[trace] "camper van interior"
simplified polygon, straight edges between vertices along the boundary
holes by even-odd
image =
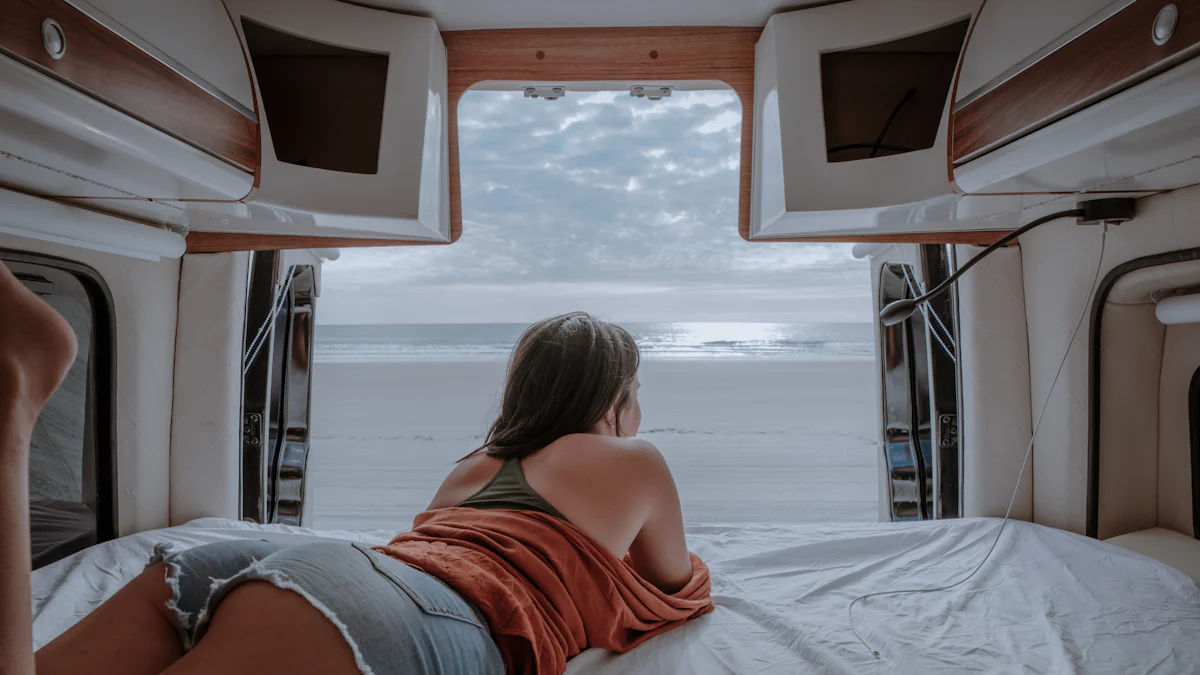
[[[47,304],[78,346],[30,429],[11,421],[21,390],[0,388],[0,480],[0,674],[38,672],[59,673],[64,653],[152,572],[157,573],[178,664],[139,670],[91,653],[99,672],[213,672],[201,639],[225,640],[216,602],[237,606],[233,578],[265,581],[321,610],[347,671],[306,655],[311,672],[780,674],[886,672],[1195,673],[1200,664],[1200,0],[519,0],[3,0],[0,39],[0,276],[0,327],[0,366],[33,373],[37,349],[11,336],[36,335]],[[597,92],[617,92],[652,106],[708,90],[730,92],[741,102],[736,202],[723,225],[746,248],[844,242],[868,273],[874,346],[871,452],[878,461],[876,522],[694,522],[678,533],[645,517],[626,539],[594,524],[604,518],[540,484],[536,454],[493,454],[509,438],[503,411],[481,459],[505,464],[476,495],[440,502],[472,463],[458,465],[427,513],[343,529],[315,528],[311,460],[321,398],[312,393],[324,269],[346,252],[369,247],[453,247],[471,229],[462,204],[471,174],[460,168],[460,101],[496,91],[548,106]],[[476,662],[457,663],[476,642],[441,627],[456,656],[417,657],[400,642],[362,628],[254,555],[243,568],[209,573],[188,555],[221,544],[288,550],[341,543],[416,609],[484,636]],[[628,376],[586,427],[633,445]],[[518,610],[502,610],[478,589],[503,573],[539,588]],[[302,656],[324,644],[286,626],[239,637]],[[529,507],[481,507],[450,521],[503,478]],[[492,566],[446,571],[429,551],[467,548]],[[574,317],[597,332],[618,365],[622,336],[606,323]],[[567,560],[537,547],[549,534],[591,554]],[[203,577],[201,604],[188,611],[189,573]],[[629,487],[656,471],[648,464],[625,472]],[[557,378],[528,375],[540,392]],[[523,378],[518,348],[508,379]]]

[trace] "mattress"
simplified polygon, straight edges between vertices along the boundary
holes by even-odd
[[[895,672],[1148,673],[1191,672],[1200,659],[1200,585],[1168,565],[1106,543],[1023,522],[1010,522],[989,561],[966,583],[952,591],[871,598],[854,606],[855,626],[871,648],[859,644],[848,622],[848,605],[857,596],[878,591],[941,586],[967,575],[990,545],[1001,522],[992,518],[900,524],[688,526],[688,545],[711,565],[715,612],[655,638],[625,655],[589,650],[568,663],[568,675],[611,675],[631,673],[694,673],[698,675]],[[377,543],[387,541],[392,531],[315,531],[286,526],[262,526],[216,519],[200,519],[183,526],[132,535],[87,549],[33,573],[35,645],[41,646],[68,628],[142,570],[154,544],[182,547],[239,538],[300,542],[338,539]]]
[[[1106,542],[1141,554],[1172,566],[1196,580],[1200,580],[1200,540],[1166,528],[1152,528],[1108,538]]]

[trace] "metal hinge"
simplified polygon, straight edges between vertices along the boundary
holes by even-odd
[[[938,426],[939,436],[939,446],[943,448],[949,448],[957,445],[958,439],[957,415],[944,414],[939,416],[939,422]]]
[[[556,100],[564,96],[566,92],[566,87],[559,85],[552,86],[523,86],[524,98],[543,98],[547,100]]]
[[[259,446],[261,443],[261,436],[262,416],[256,413],[248,413],[244,415],[243,436],[243,444],[251,446]]]
[[[638,98],[648,98],[649,100],[656,101],[666,97],[670,97],[672,93],[672,87],[664,85],[635,85],[630,87],[630,96]]]

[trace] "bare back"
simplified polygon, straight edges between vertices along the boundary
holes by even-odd
[[[582,433],[565,436],[520,461],[528,485],[586,534],[620,558],[629,552],[634,569],[644,578],[666,592],[675,592],[691,577],[691,566],[685,542],[678,493],[664,458],[652,444],[644,440]],[[444,481],[428,510],[453,507],[480,490],[497,474],[503,462],[482,452],[461,462]]]

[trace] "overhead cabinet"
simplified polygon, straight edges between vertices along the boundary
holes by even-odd
[[[437,242],[450,242],[446,51],[434,21],[330,0],[177,0],[166,5],[148,0],[24,0],[10,4],[0,27],[0,185],[36,197],[50,198],[175,231]]]
[[[1029,2],[988,3],[983,9],[963,64],[962,87],[954,106],[951,155],[956,182],[965,193],[1113,192],[1175,189],[1200,181],[1200,163],[1183,161],[1200,153],[1200,63],[1194,58],[1200,51],[1200,0],[1126,0],[1110,3],[1065,3],[1074,13],[1055,7],[1047,13],[1081,20],[1030,54],[1027,45],[1013,39],[1013,25],[1040,15],[1047,3]]]
[[[181,255],[188,218],[180,200],[236,201],[251,193],[258,164],[258,127],[253,107],[250,78],[233,26],[220,0],[175,0],[169,12],[145,2],[62,0],[24,0],[6,3],[0,26],[0,183],[4,188],[0,200],[11,206],[4,228],[24,236],[147,258]]]
[[[192,228],[279,234],[308,234],[450,241],[448,202],[449,169],[448,163],[446,50],[435,21],[328,0],[227,0],[227,5],[250,62],[260,123],[262,157],[251,209],[194,220]]]
[[[187,79],[251,119],[255,119],[252,85],[236,32],[221,0],[172,0],[168,5],[159,0],[67,0],[73,7],[137,47],[155,56]]]
[[[1200,183],[1200,0],[1055,0],[932,1],[924,0],[852,1],[773,16],[758,42],[751,239],[875,236],[978,230],[1006,230],[1050,210],[1073,207],[1077,193],[1144,195]]]
[[[258,163],[258,132],[254,112],[235,97],[249,94],[250,82],[236,34],[222,5],[196,0],[176,2],[178,12],[198,20],[193,30],[205,29],[202,38],[192,36],[189,53],[176,52],[199,70],[217,76],[206,64],[229,63],[238,57],[241,69],[223,69],[218,87],[92,5],[61,0],[26,0],[8,3],[0,27],[0,152],[0,182],[34,194],[88,200],[89,207],[120,210],[111,200],[240,199],[250,193]],[[158,205],[140,214],[147,220],[182,224],[183,214],[176,209],[175,217],[158,216],[172,207]],[[158,43],[176,45],[189,41],[184,39],[156,33]],[[106,2],[114,12],[122,9],[120,2]]]
[[[949,124],[949,99],[960,56],[978,2],[969,0],[857,0],[772,16],[759,41],[756,54],[754,176],[752,188],[751,238],[775,237],[812,229],[839,230],[838,219],[867,219],[880,208],[927,201],[955,193],[946,162]]]

